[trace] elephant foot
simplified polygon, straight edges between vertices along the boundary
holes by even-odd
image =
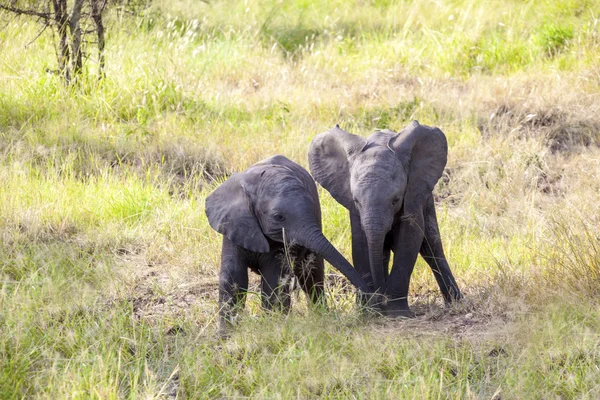
[[[464,297],[461,292],[457,289],[455,290],[457,291],[451,292],[452,300],[454,302],[459,302],[463,300],[464,298]]]
[[[447,293],[444,293],[444,302],[446,306],[463,301],[464,297],[458,288],[454,287],[450,287]]]
[[[361,307],[369,311],[382,314],[385,308],[386,300],[385,296],[377,293],[365,293],[359,292],[356,298],[357,304]]]
[[[390,318],[415,318],[416,314],[412,311],[410,309],[406,300],[407,299],[402,299],[398,300],[389,300],[386,307],[385,311],[385,315]]]
[[[231,323],[227,321],[220,321],[218,327],[216,334],[217,337],[222,340],[227,340],[231,337],[231,333],[233,329],[233,327]]]

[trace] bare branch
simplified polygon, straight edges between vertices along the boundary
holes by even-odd
[[[39,12],[39,11],[31,9],[23,9],[17,8],[12,6],[0,5],[0,10],[3,10],[11,12],[20,15],[24,15],[35,16],[41,18],[45,20],[50,20],[53,14],[49,13]]]
[[[26,48],[28,47],[37,40],[50,25],[51,24],[44,24],[34,39],[33,39],[25,46]]]

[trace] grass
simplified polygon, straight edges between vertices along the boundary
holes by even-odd
[[[107,15],[107,79],[99,83],[94,78],[95,60],[87,61],[88,76],[78,88],[67,88],[45,68],[56,68],[52,35],[44,35],[28,46],[38,30],[33,21],[0,15],[0,336],[0,398],[227,398],[597,398],[600,394],[599,306],[600,136],[598,1],[427,1],[293,2],[159,1],[135,15],[113,12]],[[411,282],[411,304],[421,315],[410,322],[361,318],[345,283],[328,270],[329,312],[308,310],[300,293],[289,316],[262,312],[257,293],[251,294],[239,328],[227,342],[215,337],[220,236],[209,228],[202,209],[205,196],[227,175],[278,152],[307,167],[307,148],[313,136],[337,124],[363,136],[377,128],[400,129],[413,119],[443,128],[450,146],[448,167],[435,192],[445,250],[466,301],[446,310],[431,273],[420,259]],[[325,235],[349,258],[351,248],[348,215],[325,191],[321,191]]]

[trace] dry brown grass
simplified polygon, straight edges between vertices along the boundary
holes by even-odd
[[[0,34],[0,215],[0,396],[49,397],[253,397],[500,398],[595,398],[598,393],[598,228],[600,221],[600,123],[598,25],[592,1],[492,3],[469,0],[445,3],[422,0],[411,2],[305,3],[160,2],[139,17],[112,18],[106,82],[84,82],[79,90],[67,90],[39,65],[51,64],[54,56],[48,36],[25,48],[36,29],[14,20]],[[272,315],[260,310],[255,276],[245,315],[230,342],[215,338],[220,236],[208,227],[203,211],[204,197],[224,176],[278,152],[306,166],[308,145],[314,136],[337,123],[362,136],[378,128],[400,129],[413,119],[442,128],[451,144],[447,169],[435,192],[445,250],[467,300],[445,310],[430,269],[420,260],[411,282],[410,301],[420,317],[405,322],[363,317],[356,309],[352,292],[339,276],[328,270],[328,313],[309,310],[300,294],[290,316]],[[343,253],[350,257],[348,213],[321,189],[325,233]]]

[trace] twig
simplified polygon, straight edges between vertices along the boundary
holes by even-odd
[[[26,48],[28,47],[36,41],[50,25],[51,24],[44,24],[38,33],[35,37],[35,38],[30,41],[25,47]]]
[[[0,5],[0,9],[15,13],[16,14],[21,15],[25,15],[36,16],[43,19],[48,20],[52,19],[51,18],[51,14],[49,13],[45,13],[30,9],[22,9],[10,6],[2,5]]]

